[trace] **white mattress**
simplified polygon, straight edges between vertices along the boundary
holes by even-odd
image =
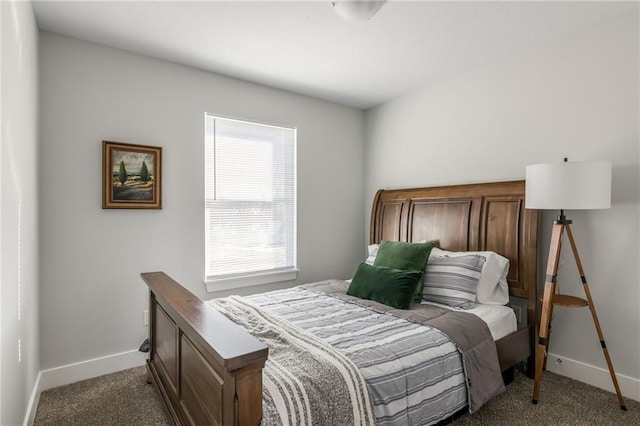
[[[478,304],[476,303],[474,308],[465,310],[449,307],[451,306],[428,302],[421,302],[424,304],[430,304],[453,310],[457,310],[474,314],[483,320],[488,326],[495,341],[517,330],[517,323],[515,313],[511,307],[500,305],[494,305]]]

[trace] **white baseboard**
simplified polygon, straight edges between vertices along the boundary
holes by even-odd
[[[41,392],[39,389],[40,385],[41,373],[39,372],[36,379],[27,408],[25,416],[23,423],[23,426],[29,426],[33,425],[40,397]]]
[[[41,392],[56,387],[61,386],[83,380],[92,378],[126,369],[144,365],[148,355],[137,350],[134,350],[126,352],[120,353],[46,370],[39,371],[32,393],[24,420],[24,425],[29,426],[33,424]]]
[[[587,364],[549,352],[546,370],[564,376],[574,379],[611,392],[615,393],[609,370]],[[638,379],[616,373],[616,376],[622,395],[626,398],[632,399],[636,401],[640,401],[640,379]],[[560,359],[560,363],[555,362]]]

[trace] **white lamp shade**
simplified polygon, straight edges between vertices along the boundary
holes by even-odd
[[[535,209],[565,210],[596,209],[605,209],[611,207],[611,163],[606,161],[594,161],[590,162],[564,162],[530,165],[526,167],[526,208]]]
[[[363,21],[371,19],[379,10],[387,0],[335,0],[332,2],[335,10],[343,19],[353,21]]]

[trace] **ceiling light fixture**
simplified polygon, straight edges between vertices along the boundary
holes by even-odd
[[[369,20],[377,13],[387,0],[334,0],[332,3],[334,9],[339,16],[346,20],[353,21],[362,21]]]

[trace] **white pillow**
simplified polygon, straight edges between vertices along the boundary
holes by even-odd
[[[379,244],[372,244],[368,246],[368,256],[365,262],[365,263],[373,266],[376,257],[379,249]],[[425,240],[420,240],[422,241],[418,241],[418,243],[423,243],[428,242]]]
[[[379,244],[372,244],[368,246],[368,256],[365,262],[367,264],[373,266],[376,257],[378,252],[379,246]]]
[[[476,297],[476,302],[482,304],[505,305],[509,303],[509,289],[507,281],[507,276],[509,268],[509,260],[495,252],[487,251],[450,252],[434,247],[430,253],[430,257],[453,257],[471,255],[479,255],[485,257],[486,261],[482,270],[478,285]]]

